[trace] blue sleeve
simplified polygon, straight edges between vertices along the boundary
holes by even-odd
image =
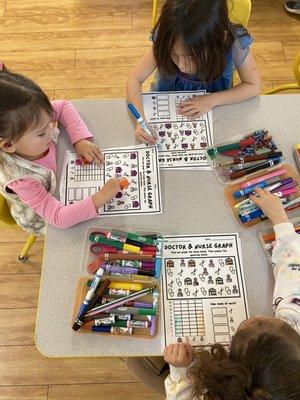
[[[231,56],[234,67],[237,68],[241,66],[247,56],[249,52],[249,47],[253,41],[253,39],[249,33],[243,28],[239,27],[240,28],[236,28],[234,33],[235,39],[234,43],[233,43]]]

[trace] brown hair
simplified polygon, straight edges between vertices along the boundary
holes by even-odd
[[[154,40],[153,47],[154,55],[160,75],[164,77],[174,76],[178,72],[178,68],[172,60],[171,54],[177,40],[181,39],[184,46],[185,53],[191,57],[195,65],[196,70],[195,73],[201,80],[207,83],[221,77],[226,65],[226,56],[231,48],[234,41],[234,32],[235,26],[229,21],[227,0],[167,0],[162,8],[161,14],[152,32]]]
[[[41,112],[43,109],[50,117],[53,111],[52,106],[47,96],[38,85],[28,78],[22,75],[9,72],[4,66],[0,72],[0,138],[10,141],[16,141],[29,129],[37,124],[40,118]]]
[[[240,329],[233,338],[229,353],[221,344],[213,345],[210,351],[196,350],[196,364],[188,371],[195,384],[195,398],[206,400],[300,400],[300,337],[287,323],[283,328],[270,330],[270,325],[262,321],[253,329]]]

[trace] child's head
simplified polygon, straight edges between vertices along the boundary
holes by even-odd
[[[191,74],[195,74],[204,81],[208,82],[218,78],[222,75],[226,64],[226,55],[231,47],[234,40],[232,24],[230,23],[228,15],[227,0],[167,0],[164,5],[159,19],[153,31],[154,42],[153,46],[154,54],[159,72],[163,76],[172,76],[179,70],[184,73]]]
[[[261,317],[247,319],[241,324],[232,341],[229,353],[220,345],[214,345],[210,352],[201,350],[196,353],[196,365],[190,369],[190,374],[195,382],[195,389],[197,397],[206,400],[300,400],[300,336],[285,322],[277,318]]]
[[[29,159],[34,158],[44,153],[48,148],[51,141],[53,131],[51,125],[52,107],[50,101],[40,87],[28,78],[18,74],[11,73],[3,67],[0,73],[0,149],[8,153],[15,153]]]

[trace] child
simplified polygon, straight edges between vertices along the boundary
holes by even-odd
[[[12,216],[20,227],[32,234],[39,235],[44,234],[46,222],[59,228],[66,228],[97,216],[97,210],[117,194],[120,189],[120,179],[112,179],[107,182],[100,191],[83,200],[64,207],[53,195],[56,184],[55,176],[56,172],[56,150],[55,139],[60,131],[54,127],[54,121],[60,121],[65,128],[72,143],[79,157],[98,164],[102,161],[102,154],[98,147],[89,140],[92,136],[77,112],[70,102],[62,100],[50,101],[38,85],[22,75],[11,73],[0,62],[0,193],[7,199]]]
[[[260,207],[273,223],[276,236],[276,245],[273,251],[273,264],[275,281],[273,308],[276,318],[259,316],[245,320],[239,327],[232,341],[228,352],[219,344],[213,345],[210,351],[202,350],[193,351],[192,346],[188,343],[171,344],[165,349],[164,354],[165,361],[170,364],[170,373],[165,381],[166,399],[171,400],[190,400],[194,399],[213,400],[300,400],[300,242],[300,236],[296,234],[292,224],[288,220],[279,198],[265,190],[257,188],[255,196],[250,196],[252,200]],[[160,379],[138,370],[139,361],[132,362],[129,358],[129,368],[149,386],[155,384],[154,390],[160,387]]]
[[[152,73],[157,68],[158,76],[153,89],[157,91],[187,91],[204,89],[211,94],[197,96],[190,100],[182,102],[179,108],[180,114],[189,117],[201,116],[216,106],[241,102],[259,94],[260,90],[260,77],[249,49],[252,39],[243,27],[234,25],[229,21],[227,4],[227,0],[167,0],[164,5],[159,19],[153,30],[153,46],[143,57],[131,73],[127,81],[127,97],[129,102],[134,104],[139,112],[144,115],[142,100],[142,84]],[[137,123],[135,135],[139,141],[154,144],[156,140],[145,133]],[[234,67],[237,69],[241,82],[232,88],[232,75]]]

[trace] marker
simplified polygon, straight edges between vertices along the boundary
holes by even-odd
[[[236,164],[244,163],[254,161],[262,160],[272,158],[282,157],[282,152],[278,152],[270,151],[270,152],[257,155],[247,156],[242,157],[238,157],[234,158],[233,163]]]
[[[109,286],[109,289],[121,289],[130,290],[141,291],[142,289],[142,284],[140,283],[122,282],[111,282]]]
[[[84,316],[87,312],[89,308],[90,301],[97,287],[104,272],[103,268],[99,268],[96,273],[91,285],[88,290],[83,301],[79,310],[75,321],[72,327],[72,329],[76,331],[82,326],[83,322],[83,318]]]
[[[107,237],[110,237],[116,240],[121,240],[119,241],[126,239],[132,240],[139,243],[150,246],[156,246],[157,244],[157,240],[155,237],[154,239],[150,237],[139,235],[134,233],[124,232],[116,230],[112,230],[108,235],[111,235]]]
[[[92,308],[96,302],[97,302],[99,298],[101,298],[105,291],[107,289],[111,282],[109,278],[108,280],[107,277],[102,283],[99,289],[95,293],[93,297],[90,302],[89,308]]]
[[[118,249],[128,251],[134,253],[139,253],[141,249],[140,247],[135,246],[122,242],[106,238],[107,237],[100,235],[102,234],[92,234],[89,236],[89,240],[94,243],[98,243],[113,247]]]
[[[142,308],[128,307],[118,307],[110,309],[109,313],[118,315],[121,314],[128,313],[126,314],[137,315],[149,315],[149,316],[153,315],[157,315],[157,309]],[[88,317],[90,317],[93,315],[89,315],[87,314]]]
[[[235,179],[240,178],[246,175],[260,170],[263,169],[275,166],[276,165],[281,162],[281,158],[273,158],[275,159],[271,159],[259,164],[240,171],[235,171],[231,172],[229,176],[230,176],[231,179]]]
[[[85,315],[90,316],[91,316],[96,314],[100,312],[107,312],[107,311],[115,308],[121,306],[128,301],[131,301],[151,293],[155,290],[155,286],[150,286],[147,288],[139,291],[133,294],[124,297],[119,299],[114,300],[110,302],[99,306],[92,309]],[[111,313],[113,313],[112,310]]]
[[[142,117],[131,102],[128,104],[128,108],[136,120],[137,122],[143,130],[146,133],[152,137],[156,140],[156,138],[154,132],[152,132],[152,129],[148,124]]]
[[[240,215],[239,217],[242,223],[244,223],[252,221],[254,219],[259,217],[263,215],[263,211],[261,209],[257,209],[247,214]]]
[[[266,174],[259,177],[245,182],[240,185],[241,189],[254,185],[256,185],[261,182],[269,179],[275,177],[282,175],[287,172],[286,171],[284,168],[280,168],[272,172]]]
[[[131,328],[123,327],[119,327],[101,326],[92,326],[91,330],[95,332],[107,333],[120,334],[132,334],[133,329]]]
[[[157,240],[157,249],[155,265],[155,277],[158,278],[160,277],[161,271],[162,254],[163,246],[163,239],[162,237],[158,237]]]
[[[125,303],[124,302],[124,306],[142,308],[153,308],[153,303],[142,302],[134,301],[129,301]],[[105,304],[115,299],[113,298],[108,297],[104,297],[101,299],[101,303],[104,304]],[[154,293],[153,291],[153,297],[154,295],[155,291]]]
[[[253,138],[247,138],[238,142],[226,144],[219,146],[207,149],[207,154],[212,158],[221,153],[232,150],[237,149],[243,148],[255,144],[255,139]]]
[[[151,270],[147,270],[143,269],[129,267],[115,266],[106,264],[103,267],[107,273],[112,276],[129,276],[134,275],[155,276],[155,272]]]
[[[234,164],[231,166],[231,170],[234,171],[238,171],[246,169],[250,167],[252,167],[261,164],[262,160],[257,160],[259,161],[245,162],[247,163]]]
[[[147,262],[154,262],[155,260],[153,256],[146,254],[133,254],[135,253],[128,254],[124,253],[120,254],[105,253],[103,254],[102,254],[97,258],[95,260],[88,264],[87,269],[88,273],[93,273],[98,269],[101,264],[107,263],[118,260],[135,260]]]

